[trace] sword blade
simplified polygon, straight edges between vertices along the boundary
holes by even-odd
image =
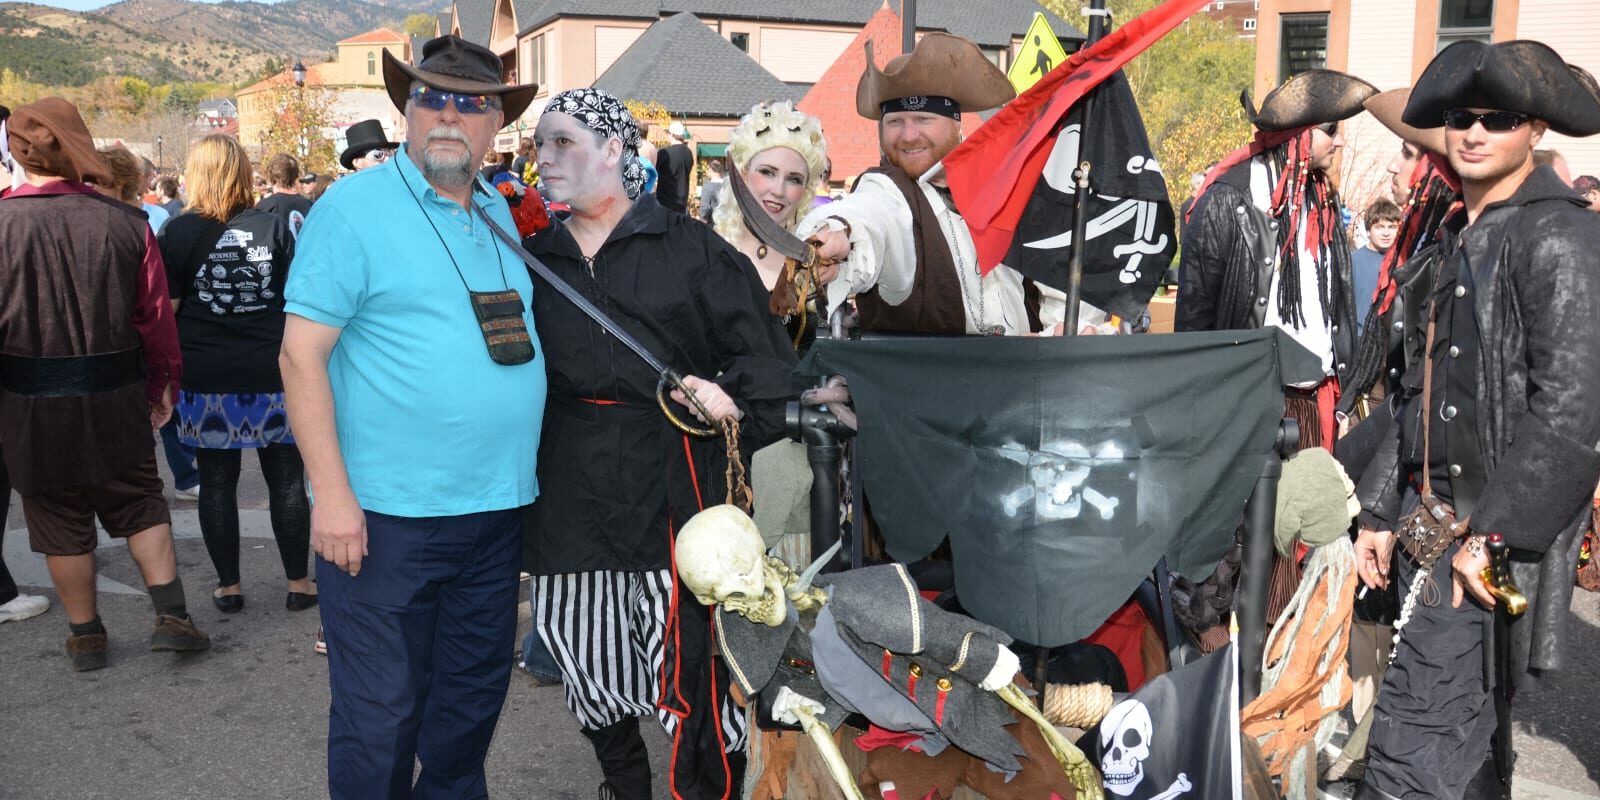
[[[813,251],[812,247],[776,222],[753,195],[730,159],[727,164],[727,172],[733,194],[743,216],[746,227],[762,242],[786,257],[805,263],[812,257]]]

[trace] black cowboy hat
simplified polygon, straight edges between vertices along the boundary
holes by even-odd
[[[1589,136],[1600,132],[1600,99],[1556,52],[1542,43],[1523,39],[1490,45],[1479,41],[1459,41],[1442,50],[1427,66],[1414,87],[1402,117],[1405,123],[1420,128],[1442,127],[1445,111],[1461,108],[1479,108],[1522,113],[1546,122],[1553,131],[1571,136]]]
[[[353,163],[355,159],[374,149],[393,149],[398,147],[397,143],[389,141],[380,121],[376,119],[368,119],[351,125],[346,132],[346,140],[347,146],[340,155],[339,162],[345,169],[354,170]]]
[[[500,95],[505,120],[509,122],[519,117],[532,101],[538,89],[537,84],[507,85],[501,79],[503,67],[501,59],[488,49],[451,34],[432,39],[423,45],[421,62],[415,67],[398,60],[386,49],[383,55],[383,71],[386,90],[397,109],[404,111],[413,81],[419,81],[430,87],[445,91],[471,95]]]
[[[1258,110],[1253,107],[1248,89],[1241,93],[1240,99],[1246,114],[1256,128],[1265,131],[1279,131],[1344,120],[1363,112],[1363,102],[1378,92],[1375,86],[1359,78],[1335,70],[1313,69],[1295,75],[1267,95]]]

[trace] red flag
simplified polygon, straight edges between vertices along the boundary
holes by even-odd
[[[972,234],[981,269],[985,274],[1001,263],[1010,248],[1020,217],[1032,194],[1051,151],[1061,120],[1085,94],[1206,4],[1206,0],[1169,0],[1123,25],[1099,41],[1075,53],[1016,99],[1005,106],[943,160],[950,191]]]

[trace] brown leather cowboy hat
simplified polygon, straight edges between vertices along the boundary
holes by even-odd
[[[882,119],[882,102],[906,97],[927,96],[947,97],[959,104],[961,110],[975,112],[998,107],[1015,97],[1015,91],[1003,72],[986,58],[974,43],[964,38],[941,32],[925,34],[909,55],[901,55],[889,60],[881,70],[876,66],[871,40],[866,43],[866,66],[857,88],[857,110],[862,117]]]
[[[1555,50],[1542,43],[1528,39],[1491,44],[1475,41],[1461,41],[1444,48],[1428,65],[1417,82],[1403,114],[1403,121],[1418,127],[1442,127],[1445,111],[1461,108],[1479,108],[1517,112],[1545,121],[1553,131],[1571,136],[1590,136],[1600,132],[1600,100],[1583,77],[1573,71]]]
[[[1258,111],[1252,107],[1248,90],[1240,95],[1247,116],[1260,131],[1279,131],[1344,120],[1362,112],[1364,101],[1379,91],[1372,84],[1348,74],[1332,70],[1314,69],[1296,74],[1267,95]]]
[[[386,49],[383,54],[383,71],[386,89],[396,108],[404,112],[413,81],[419,81],[432,88],[468,95],[500,95],[506,123],[518,118],[533,100],[538,88],[537,84],[507,85],[501,81],[503,66],[501,59],[488,49],[452,35],[433,38],[422,46],[422,61],[415,67],[400,61]]]
[[[1412,90],[1408,87],[1385,91],[1371,97],[1364,102],[1365,109],[1385,127],[1403,140],[1437,155],[1445,155],[1446,149],[1443,128],[1421,129],[1408,125],[1402,121],[1401,117]]]

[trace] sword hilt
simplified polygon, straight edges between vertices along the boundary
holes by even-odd
[[[1515,584],[1511,576],[1510,565],[1510,548],[1501,533],[1487,534],[1485,545],[1490,563],[1482,569],[1480,576],[1488,590],[1512,618],[1520,616],[1527,610],[1528,599]]]

